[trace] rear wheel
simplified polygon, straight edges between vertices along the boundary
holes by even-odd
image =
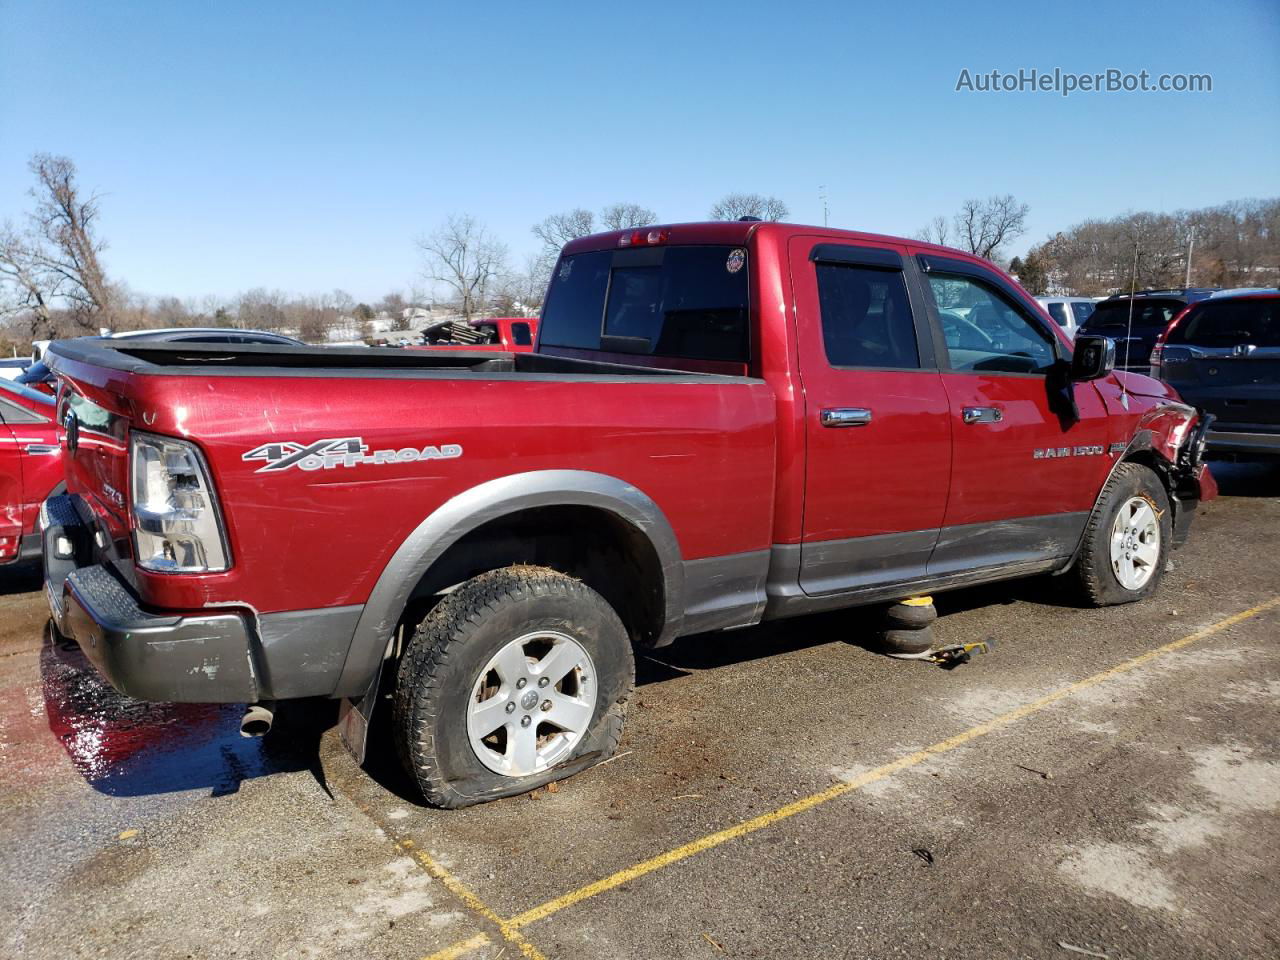
[[[545,568],[522,566],[493,571],[468,580],[443,599],[417,627],[401,662],[395,695],[395,730],[401,759],[429,802],[449,809],[518,794],[577,772],[611,756],[616,748],[635,674],[628,633],[608,603],[582,582]]]
[[[1127,462],[1118,466],[1107,484],[1087,528],[1082,549],[1075,568],[1075,575],[1082,597],[1093,606],[1113,605],[1141,600],[1155,592],[1163,573],[1172,536],[1172,518],[1168,496],[1158,476],[1150,469],[1140,464]]]

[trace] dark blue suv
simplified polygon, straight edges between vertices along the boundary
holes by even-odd
[[[1144,290],[1133,293],[1113,296],[1099,303],[1080,329],[1079,333],[1106,336],[1116,342],[1116,368],[1144,373],[1149,370],[1149,358],[1156,341],[1176,315],[1189,304],[1208,298],[1220,288],[1183,288],[1179,289]]]
[[[1180,315],[1159,340],[1151,358],[1151,372],[1172,385],[1186,402],[1215,417],[1207,437],[1210,452],[1244,455],[1255,454],[1280,456],[1280,291],[1232,293],[1228,291],[1197,302]]]

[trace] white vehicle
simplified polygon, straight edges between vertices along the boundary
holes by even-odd
[[[1056,296],[1058,297],[1037,297],[1036,300],[1045,308],[1056,323],[1063,328],[1073,338],[1078,330],[1093,312],[1098,301],[1094,298],[1084,297]]]
[[[32,362],[30,358],[22,357],[14,357],[10,358],[0,358],[0,378],[13,380],[22,374]]]

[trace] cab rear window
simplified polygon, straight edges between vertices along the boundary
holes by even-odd
[[[1263,299],[1217,300],[1206,301],[1192,311],[1170,332],[1167,343],[1207,346],[1235,346],[1241,344],[1250,344],[1260,347],[1280,347],[1280,298]]]
[[[544,346],[651,355],[672,358],[741,362],[749,360],[749,307],[747,254],[744,248],[718,245],[660,247],[586,252],[562,258],[551,279],[541,322],[540,342]]]

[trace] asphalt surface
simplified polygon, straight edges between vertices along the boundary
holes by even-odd
[[[549,791],[452,813],[423,807],[385,754],[361,771],[336,742],[332,704],[300,704],[267,741],[239,738],[237,708],[140,704],[111,693],[78,653],[47,636],[38,570],[0,570],[0,957],[388,957],[562,958],[879,957],[1273,957],[1280,954],[1280,605],[1255,609],[1280,595],[1280,468],[1215,464],[1225,496],[1206,508],[1155,599],[1108,611],[1073,608],[1044,578],[939,596],[939,633],[952,642],[994,639],[995,650],[953,670],[886,659],[866,650],[866,615],[836,614],[683,641],[639,662],[639,683],[620,756]]]

